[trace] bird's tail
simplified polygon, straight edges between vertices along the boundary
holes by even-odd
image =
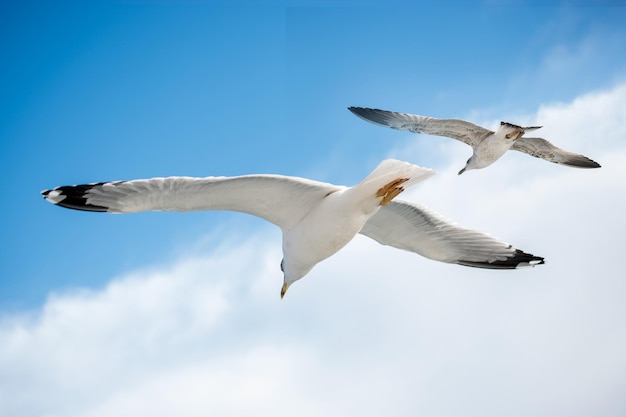
[[[385,205],[389,203],[392,199],[406,189],[434,175],[436,171],[394,159],[385,159],[355,188],[356,188],[369,195],[373,192],[376,197],[382,197],[380,204]]]

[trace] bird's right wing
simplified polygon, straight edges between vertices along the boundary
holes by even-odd
[[[155,178],[138,180],[97,183],[59,187],[41,192],[45,199],[54,204],[71,209],[117,213],[132,213],[146,211],[176,211],[229,210],[247,213],[263,218],[283,228],[289,228],[299,222],[311,209],[314,205],[329,194],[344,188],[330,184],[301,178],[276,175],[248,175],[235,177],[208,177],[202,178],[182,177]]]
[[[541,158],[554,163],[581,168],[599,168],[601,165],[583,155],[570,152],[557,147],[550,142],[542,138],[529,138],[523,137],[515,141],[511,149],[518,151],[523,152],[535,157]]]
[[[483,139],[494,132],[469,122],[457,119],[441,119],[430,117],[376,109],[359,107],[349,107],[350,111],[357,116],[369,122],[382,126],[400,130],[404,130],[416,133],[423,133],[433,135],[448,137],[459,140],[473,147],[478,145]]]
[[[389,205],[382,207],[365,225],[360,232],[382,244],[413,252],[437,261],[490,269],[512,269],[522,266],[531,266],[544,263],[544,259],[524,252],[506,243],[485,234],[459,226],[423,206],[405,201],[393,201]]]

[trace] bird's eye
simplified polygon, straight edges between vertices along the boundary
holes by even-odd
[[[506,138],[509,139],[513,136],[510,134],[506,134]]]
[[[284,271],[283,262],[281,259],[280,268],[283,273]]]

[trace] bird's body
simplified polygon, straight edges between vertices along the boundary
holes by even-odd
[[[468,160],[468,166],[464,169],[478,169],[486,167],[492,164],[508,151],[513,144],[513,140],[507,139],[501,134],[493,133],[485,138],[477,145],[473,148],[474,150],[470,163]]]
[[[332,255],[347,244],[361,229],[380,206],[371,198],[373,204],[364,204],[353,199],[346,195],[350,189],[343,189],[330,194],[324,198],[323,202],[313,207],[309,213],[297,225],[283,233],[284,271],[302,271],[299,273],[306,273],[318,262]]]
[[[459,172],[459,175],[467,170],[484,168],[494,163],[510,149],[514,146],[516,140],[519,140],[526,131],[538,129],[540,127],[528,127],[524,128],[503,122],[498,130],[489,134],[479,141],[476,141],[473,145],[473,154],[467,162],[466,166]]]
[[[465,143],[472,147],[473,153],[463,169],[459,170],[459,175],[467,170],[484,168],[494,163],[510,149],[516,150],[551,162],[579,168],[599,168],[599,164],[585,156],[560,149],[544,139],[522,137],[525,133],[539,129],[539,126],[523,127],[502,121],[500,127],[495,132],[469,122],[457,119],[443,119],[404,113],[376,109],[357,107],[348,107],[351,112],[362,119],[381,126],[418,133],[449,137]]]
[[[511,269],[521,266],[543,263],[543,258],[528,254],[490,236],[460,227],[413,203],[392,201],[403,190],[433,175],[434,171],[396,160],[385,160],[360,183],[350,188],[301,178],[276,175],[249,175],[234,177],[208,177],[204,178],[176,177],[98,183],[59,187],[41,192],[45,199],[54,204],[78,210],[118,213],[132,213],[146,211],[173,211],[228,210],[243,212],[263,218],[279,226],[283,233],[283,260],[284,284],[281,291],[281,297],[291,284],[304,276],[319,262],[334,254],[344,246],[359,232],[384,244],[423,254],[432,259],[465,265],[496,269]]]
[[[434,175],[434,171],[395,160],[385,160],[369,175],[360,183],[353,187],[340,187],[327,195],[316,204],[312,205],[310,210],[295,226],[283,230],[283,260],[282,267],[285,274],[285,287],[283,287],[283,294],[291,283],[307,274],[316,264],[332,255],[349,243],[365,224],[379,209],[382,205],[386,205],[406,188]]]

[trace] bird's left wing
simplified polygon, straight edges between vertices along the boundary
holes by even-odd
[[[359,107],[349,107],[348,109],[357,116],[367,121],[381,126],[418,133],[449,137],[463,142],[473,147],[477,146],[483,139],[494,132],[472,123],[458,119],[444,119],[376,109]]]
[[[289,228],[301,220],[316,203],[329,194],[344,188],[330,184],[301,178],[276,175],[248,175],[235,177],[207,177],[203,178],[183,177],[173,177],[97,183],[59,187],[41,192],[45,199],[56,205],[79,210],[118,213],[132,213],[146,211],[175,211],[230,210],[251,214],[265,219],[283,228]]]
[[[381,208],[366,224],[360,232],[382,244],[413,252],[437,261],[490,269],[512,269],[522,266],[531,266],[544,263],[544,259],[524,252],[508,244],[483,233],[462,227],[452,222],[423,206],[405,201],[393,201],[388,205]]]
[[[523,137],[515,141],[511,149],[526,153],[532,156],[544,159],[551,162],[579,168],[599,168],[600,164],[582,155],[570,152],[557,147],[550,142],[542,138],[531,138]]]

